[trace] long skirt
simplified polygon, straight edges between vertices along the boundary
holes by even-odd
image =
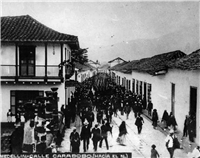
[[[80,134],[82,126],[82,122],[81,118],[77,115],[76,117],[74,126],[76,127],[76,131]]]
[[[113,137],[111,133],[109,132],[107,132],[107,137],[109,144],[110,147],[113,146]]]
[[[126,141],[126,135],[124,133],[122,136],[118,136],[117,141],[119,144],[124,145],[125,145]]]

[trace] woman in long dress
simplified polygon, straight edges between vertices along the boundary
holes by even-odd
[[[22,152],[25,153],[33,153],[34,151],[35,140],[34,137],[35,133],[34,131],[35,127],[35,123],[34,120],[27,120],[29,121],[25,122],[24,129],[24,134],[23,143],[23,147]]]
[[[76,115],[75,122],[74,126],[76,127],[76,131],[80,134],[82,126],[82,121],[79,115]]]
[[[107,129],[107,134],[108,138],[107,136],[109,144],[110,147],[113,146],[113,138],[112,131],[112,127],[108,121],[105,125],[106,125]]]
[[[126,128],[126,124],[125,121],[122,121],[121,125],[119,126],[119,130],[118,143],[121,145],[125,145],[126,139],[126,134],[128,133]]]

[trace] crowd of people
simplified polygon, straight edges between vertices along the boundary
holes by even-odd
[[[108,132],[112,134],[112,128],[109,127],[112,120],[113,116],[117,116],[118,110],[121,114],[126,116],[126,119],[129,119],[129,115],[132,110],[135,115],[135,124],[138,130],[138,134],[141,134],[143,123],[144,125],[144,120],[141,115],[143,112],[143,110],[147,110],[147,114],[151,117],[152,121],[152,125],[155,130],[158,125],[158,121],[159,119],[157,111],[158,110],[153,108],[153,104],[150,99],[147,105],[141,95],[134,94],[133,92],[125,90],[125,88],[112,82],[109,83],[109,87],[107,91],[100,89],[102,90],[95,89],[92,85],[92,79],[88,79],[79,87],[76,90],[72,95],[72,99],[76,100],[76,112],[82,121],[83,127],[85,126],[85,120],[87,120],[89,128],[90,128],[90,133],[87,138],[83,137],[82,131],[78,132],[80,134],[78,143],[80,148],[80,143],[83,139],[83,151],[88,151],[88,139],[92,139],[94,148],[94,151],[97,151],[98,147],[101,147],[102,142],[105,141],[106,147],[109,150]],[[177,127],[177,123],[175,118],[171,111],[168,116],[166,109],[163,113],[163,116],[161,122],[165,125],[165,129],[172,130],[176,131]],[[118,143],[122,145],[124,144],[125,137],[127,130],[125,130],[125,133],[120,132],[121,124],[119,130],[119,134],[117,140]],[[97,112],[96,116],[97,124],[95,124],[93,129],[92,127],[94,120],[94,110]],[[151,150],[155,153],[155,145],[153,145]],[[107,130],[104,130],[104,126],[108,126]],[[188,132],[188,129],[184,136],[187,136]],[[80,152],[80,149],[77,149],[76,152]],[[173,153],[169,150],[168,150],[170,154]],[[160,154],[156,153],[157,157]],[[185,130],[188,126],[183,128]],[[124,124],[125,122],[121,123]]]
[[[46,92],[46,97],[40,97],[36,98],[36,102],[32,102],[30,101],[25,104],[24,107],[23,122],[22,120],[22,116],[20,116],[21,114],[17,115],[15,123],[15,128],[11,136],[11,154],[32,153],[37,153],[39,154],[57,152],[56,146],[57,147],[61,142],[61,132],[59,128],[59,123],[60,125],[61,120],[59,120],[58,112],[54,110],[56,109],[57,100],[55,96],[55,92],[47,91]],[[48,106],[45,105],[47,104]]]
[[[109,150],[111,143],[108,138],[112,136],[112,119],[117,116],[118,112],[126,116],[126,119],[129,119],[129,115],[131,111],[134,112],[136,126],[139,134],[141,134],[144,121],[141,115],[145,109],[152,120],[152,125],[155,130],[158,125],[158,115],[157,110],[153,108],[153,104],[149,97],[148,104],[145,98],[130,91],[110,80],[110,81],[106,88],[99,88],[94,86],[93,78],[89,78],[80,84],[71,95],[71,99],[68,100],[68,105],[62,105],[61,112],[64,117],[59,121],[64,123],[64,129],[71,128],[71,123],[75,123],[69,138],[70,140],[70,151],[74,153],[80,153],[80,144],[83,143],[83,151],[87,152],[89,148],[90,138],[93,143],[93,148],[95,152],[100,148],[105,141],[106,150]],[[13,153],[17,153],[18,151],[32,153],[30,152],[42,153],[49,152],[47,147],[53,147],[52,143],[46,143],[48,142],[52,142],[53,134],[50,130],[45,130],[45,136],[43,134],[46,122],[44,119],[35,121],[37,120],[30,118],[25,120],[24,129],[20,128],[20,121],[16,121],[16,129],[13,133],[13,140],[20,133],[21,137],[17,140],[22,144],[21,149],[18,149],[19,146],[13,147]],[[163,123],[166,129],[170,129],[170,134],[165,141],[170,143],[166,145],[171,157],[173,156],[174,149],[172,147],[171,138],[174,136],[172,131],[176,130],[177,124],[174,116],[171,111],[169,115],[166,109],[163,113],[161,122]],[[195,118],[191,115],[186,117],[183,132],[183,137],[187,137],[189,134],[189,140],[194,143],[195,131],[194,123]],[[125,120],[121,124],[119,127],[119,133],[116,141],[121,145],[125,145],[127,132]],[[151,153],[154,157],[158,157],[159,155],[154,144],[153,143]],[[58,135],[56,142],[58,144],[63,140],[58,141],[59,137]],[[95,119],[98,123],[93,123]],[[33,133],[37,133],[37,137]],[[96,116],[94,113],[95,110]]]

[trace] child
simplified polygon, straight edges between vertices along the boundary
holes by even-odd
[[[9,109],[9,111],[7,113],[7,120],[8,122],[12,122],[12,116],[11,109]]]
[[[154,144],[150,147],[152,147],[151,152],[151,158],[155,158],[159,157],[159,155],[156,149],[155,150],[156,146]]]

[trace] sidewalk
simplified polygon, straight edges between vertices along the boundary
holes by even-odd
[[[169,157],[169,154],[165,145],[165,140],[167,133],[166,134],[160,131],[163,130],[159,127],[156,129],[153,128],[152,123],[149,118],[148,118],[144,115],[141,116],[144,118],[144,123],[141,134],[138,134],[137,132],[137,128],[134,123],[135,123],[135,119],[134,114],[132,111],[129,116],[129,119],[126,119],[126,116],[119,113],[118,112],[118,117],[113,119],[117,122],[121,122],[122,120],[126,122],[128,133],[130,133],[126,136],[133,141],[131,142],[134,142],[135,146],[142,154],[144,158],[148,158],[150,157],[151,145],[154,144],[156,145],[156,148],[159,153],[161,158],[165,158]],[[176,149],[174,153],[174,157],[177,158],[188,158],[187,152],[185,150],[181,149]],[[139,144],[138,142],[139,140]]]
[[[129,114],[129,119],[126,119],[126,114],[122,115],[119,111],[117,117],[113,116],[113,136],[112,147],[110,147],[109,151],[107,151],[106,147],[98,148],[98,152],[117,152],[121,151],[126,152],[131,152],[134,157],[142,158],[141,157],[145,158],[149,158],[150,157],[151,145],[154,144],[158,147],[155,148],[159,151],[160,157],[166,158],[170,156],[166,148],[164,139],[165,140],[167,133],[168,135],[168,130],[164,131],[161,123],[159,123],[158,129],[154,129],[152,125],[151,118],[143,114],[142,117],[143,117],[145,122],[143,126],[142,133],[140,134],[137,133],[137,128],[134,123],[135,123],[135,119],[134,114],[131,110],[130,116]],[[119,132],[118,129],[122,121],[125,121],[127,126],[128,133],[127,138],[127,142],[126,146],[121,146],[117,143],[115,142]],[[196,145],[197,144],[193,144],[191,145],[193,146],[189,147],[188,137],[181,142],[184,149],[179,149],[175,150],[174,157],[179,158],[188,158],[187,153],[192,151]],[[72,128],[68,129],[66,129],[64,139],[60,148],[59,147],[59,152],[63,153],[68,152],[70,152],[70,145],[69,136],[72,130]],[[89,152],[94,152],[93,149],[92,141],[90,141],[90,145],[88,153]],[[178,132],[176,133],[179,139],[179,141],[182,136],[182,132]],[[80,152],[83,152],[82,142],[80,148]],[[71,126],[72,127],[76,124],[72,123]],[[96,119],[95,118],[95,122],[94,125],[96,123]],[[111,143],[110,141],[109,144]]]
[[[191,143],[191,147],[189,144],[190,144],[189,139],[188,137],[185,138],[184,136],[183,140],[181,140],[183,135],[182,130],[181,132],[179,128],[176,132],[175,130],[175,133],[177,136],[179,140],[179,141],[181,144],[183,148],[183,149],[186,153],[190,152],[194,151],[192,150],[198,145],[195,143]],[[168,129],[164,129],[164,127],[163,122],[162,124],[160,120],[158,123],[158,130],[162,132],[163,134],[167,135],[169,134],[169,130]],[[151,116],[149,116],[147,110],[143,110],[143,115],[147,120],[152,121],[151,118]]]

